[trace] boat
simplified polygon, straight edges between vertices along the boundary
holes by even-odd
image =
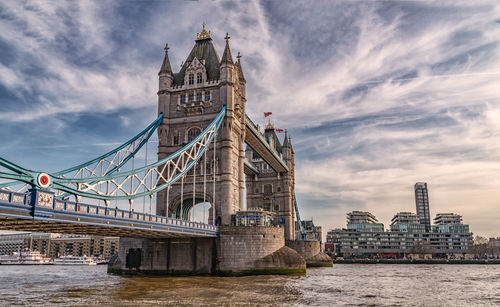
[[[66,256],[62,256],[54,260],[54,264],[57,265],[96,265],[94,258],[87,256],[76,256],[68,255]]]
[[[12,255],[0,256],[0,265],[36,265],[53,264],[52,260],[46,257],[38,251],[24,251],[22,252],[14,252]]]

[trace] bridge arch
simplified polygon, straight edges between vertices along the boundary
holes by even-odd
[[[212,196],[208,192],[205,196],[202,192],[195,192],[194,203],[193,202],[193,195],[192,191],[188,191],[183,194],[181,207],[181,196],[179,195],[172,199],[169,208],[169,216],[185,220],[189,220],[192,214],[193,214],[193,210],[199,206],[205,206],[208,211],[204,222],[208,222],[208,224],[213,224],[212,215],[213,217],[213,200]],[[203,208],[197,208],[201,210]]]

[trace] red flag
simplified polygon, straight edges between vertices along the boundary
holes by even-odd
[[[275,131],[279,133],[283,133],[285,131],[282,129],[275,129]]]
[[[272,112],[264,112],[264,117],[268,117],[268,116],[272,115]]]

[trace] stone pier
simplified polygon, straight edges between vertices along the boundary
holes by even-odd
[[[220,226],[220,238],[149,239],[127,238],[120,238],[120,251],[113,257],[108,266],[108,272],[120,274],[171,275],[221,275],[228,276],[266,274],[282,274],[305,273],[306,262],[297,252],[285,245],[283,228],[271,227],[246,227]]]
[[[328,255],[321,251],[320,241],[286,241],[286,245],[301,255],[306,262],[308,267],[332,267],[333,263],[332,259]]]

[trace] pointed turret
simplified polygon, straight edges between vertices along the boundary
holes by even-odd
[[[168,51],[169,49],[168,44],[166,44],[164,50],[165,48],[165,54],[164,58],[159,74],[160,75],[165,74],[174,76],[173,75],[173,74],[168,56]]]
[[[285,135],[283,145],[284,149],[286,146],[286,148],[291,147],[291,143],[290,143],[288,135],[286,129],[285,131]]]
[[[229,40],[230,38],[227,32],[225,37],[226,43],[225,49],[222,57],[221,64],[221,65],[226,64],[234,64],[231,53],[229,45]]]
[[[165,50],[165,54],[163,62],[159,74],[158,72],[159,78],[159,91],[165,91],[170,89],[173,81],[174,76],[171,67],[170,62],[168,56],[168,52],[169,48],[167,43],[164,49]]]
[[[245,77],[244,77],[241,65],[240,59],[242,56],[241,57],[240,52],[238,52],[237,58],[237,62],[236,64],[238,72],[238,76],[240,80],[241,81],[246,83]]]

